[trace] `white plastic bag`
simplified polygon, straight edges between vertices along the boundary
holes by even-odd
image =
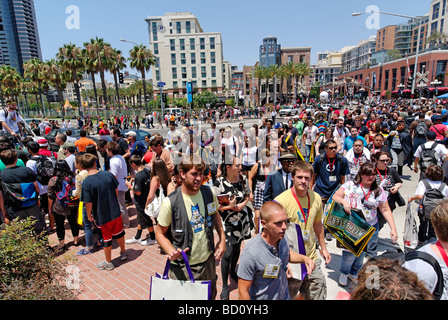
[[[411,206],[411,202],[409,202],[407,206],[406,213],[403,239],[405,248],[415,250],[418,244],[418,230],[417,225]]]

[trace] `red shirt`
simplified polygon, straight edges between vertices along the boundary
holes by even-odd
[[[48,156],[48,157],[53,156],[57,159],[57,153],[53,152],[49,151],[51,150],[45,149],[40,149],[38,153],[39,155]]]
[[[99,135],[109,135],[110,133],[108,129],[104,130],[106,129],[102,129],[99,131]]]

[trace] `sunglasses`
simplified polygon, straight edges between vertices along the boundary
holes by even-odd
[[[338,148],[336,147],[329,147],[328,150],[335,150]]]
[[[380,159],[377,161],[382,162],[389,162],[389,159]]]

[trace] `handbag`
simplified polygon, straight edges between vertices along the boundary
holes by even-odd
[[[167,278],[170,266],[170,261],[168,258],[164,270],[162,277],[158,274],[151,277],[150,293],[149,300],[211,300],[211,280],[205,281],[195,282],[193,274],[190,267],[186,253],[182,250],[182,255],[190,280],[175,280]]]
[[[417,224],[413,214],[411,206],[411,202],[409,202],[407,206],[406,213],[404,231],[403,239],[404,243],[404,247],[412,250],[417,248],[418,242],[418,233]]]
[[[165,197],[163,191],[162,185],[160,185],[159,190],[159,197],[155,196],[153,200],[145,209],[145,214],[155,219],[158,217],[160,210],[161,205]]]

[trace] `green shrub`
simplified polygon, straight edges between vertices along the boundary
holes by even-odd
[[[15,220],[11,222],[9,226],[5,226],[0,232],[0,299],[5,300],[70,300],[75,299],[74,291],[67,288],[64,281],[67,277],[66,269],[67,261],[56,259],[49,245],[47,237],[37,236],[33,233],[32,228],[33,222],[30,218],[23,220]]]

